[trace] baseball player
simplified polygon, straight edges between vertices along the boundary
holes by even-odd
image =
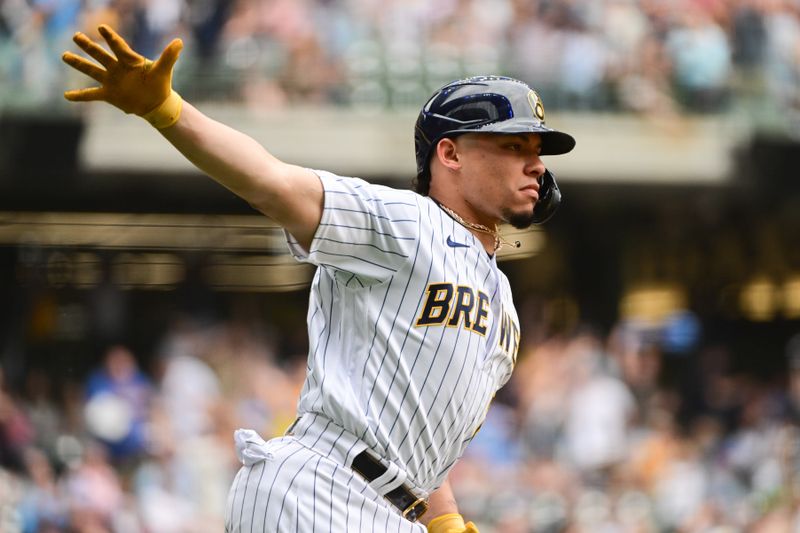
[[[560,191],[540,156],[567,153],[576,143],[571,136],[545,127],[543,105],[537,94],[521,81],[500,77],[478,77],[454,82],[437,91],[420,111],[415,130],[417,173],[414,190],[399,190],[283,163],[249,137],[211,119],[186,102],[171,87],[171,74],[183,44],[178,39],[169,44],[155,63],[134,52],[109,26],[98,28],[112,54],[79,32],[73,41],[96,62],[66,51],[63,61],[101,84],[97,87],[67,91],[64,96],[71,102],[101,100],[146,119],[193,164],[284,227],[291,254],[318,267],[312,285],[307,319],[309,339],[308,370],[294,422],[283,437],[265,441],[252,430],[238,430],[233,437],[242,466],[231,485],[227,505],[227,532],[477,532],[476,526],[460,517],[447,474],[479,429],[494,394],[510,377],[519,348],[519,324],[508,281],[496,263],[496,251],[504,244],[496,224],[507,222],[521,228],[545,221],[560,204]]]

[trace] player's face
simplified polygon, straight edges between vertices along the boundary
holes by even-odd
[[[507,222],[518,228],[526,228],[532,224],[534,207],[539,198],[539,178],[545,173],[545,166],[540,157],[541,147],[541,138],[539,134],[526,133],[522,134],[465,134],[456,139],[461,158],[463,179],[461,183],[463,197],[473,210],[488,222]]]

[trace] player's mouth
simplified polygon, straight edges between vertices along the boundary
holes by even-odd
[[[538,201],[539,197],[539,188],[537,184],[532,184],[519,190],[525,195],[531,197],[534,201]]]

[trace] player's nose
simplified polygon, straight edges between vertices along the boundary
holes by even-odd
[[[546,169],[544,163],[541,159],[538,154],[536,154],[531,156],[525,167],[525,172],[526,174],[535,178],[538,180],[545,173]]]

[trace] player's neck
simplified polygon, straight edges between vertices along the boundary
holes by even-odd
[[[468,220],[462,216],[443,202],[435,198],[431,199],[449,216],[454,220],[467,229],[480,241],[487,252],[492,256],[503,244],[507,244],[501,236],[497,225],[489,226]]]
[[[477,222],[473,222],[466,219],[445,203],[431,196],[431,199],[451,218],[469,230],[481,243],[488,254],[492,255],[503,246],[509,246],[513,248],[520,248],[520,242],[516,241],[512,242],[504,238],[500,233],[500,228],[495,224],[491,227]]]

